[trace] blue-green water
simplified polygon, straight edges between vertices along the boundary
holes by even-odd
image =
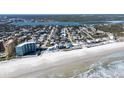
[[[45,26],[43,25],[52,26],[50,25],[54,26],[58,25],[65,26],[79,26],[81,24],[77,22],[32,22],[28,21],[30,22],[18,22],[12,23],[13,25],[22,26],[28,25],[31,26],[39,26],[37,25]]]
[[[94,21],[80,22],[34,22],[28,21],[26,22],[14,22],[11,24],[18,26],[24,26],[28,25],[31,26],[40,26],[38,25],[44,26],[45,25],[50,26],[50,25],[54,26],[58,25],[65,26],[78,26],[82,24],[102,24],[106,23],[111,24],[119,24],[119,23],[123,24],[124,22],[124,21]]]

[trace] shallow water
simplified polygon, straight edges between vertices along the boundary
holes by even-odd
[[[95,64],[91,65],[87,71],[85,72],[80,72],[80,73],[73,76],[73,77],[82,78],[104,78],[102,77],[107,78],[123,78],[124,76],[124,52],[118,52],[120,53],[116,53],[105,57],[101,59]]]

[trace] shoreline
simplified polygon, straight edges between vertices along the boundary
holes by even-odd
[[[45,54],[41,56],[29,58],[16,59],[10,60],[6,63],[4,64],[0,64],[0,77],[70,77],[73,73],[74,75],[74,71],[79,69],[84,70],[88,69],[89,66],[97,62],[98,62],[99,59],[110,54],[117,52],[124,51],[124,42],[117,42],[109,44],[94,47],[81,49],[69,51],[63,52],[57,52],[53,53]]]

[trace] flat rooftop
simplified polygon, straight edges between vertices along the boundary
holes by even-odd
[[[36,43],[34,42],[25,42],[23,43],[22,43],[16,46],[16,47],[20,47],[24,45],[29,44]]]

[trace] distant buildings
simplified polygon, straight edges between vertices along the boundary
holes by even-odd
[[[5,53],[8,57],[17,55],[18,56],[22,56],[36,51],[36,44],[37,46],[37,50],[47,49],[51,51],[52,50],[67,50],[83,48],[85,46],[90,46],[91,48],[92,44],[94,46],[99,44],[99,45],[103,42],[111,40],[113,40],[115,37],[112,32],[109,33],[101,30],[101,29],[96,26],[100,26],[99,25],[90,24],[82,24],[78,22],[60,22],[50,21],[47,19],[43,19],[42,23],[38,18],[29,20],[23,19],[25,20],[18,18],[14,18],[12,19],[8,19],[8,23],[10,20],[10,23],[0,26],[0,40],[4,40],[6,42],[0,42],[0,52],[4,51],[4,47],[5,47]],[[103,26],[104,25],[100,25],[101,26]],[[12,39],[14,40],[9,40]],[[4,46],[2,45],[6,45]],[[19,46],[16,46],[17,45]]]
[[[20,44],[17,46],[16,47],[16,55],[18,56],[22,56],[28,53],[35,52],[36,50],[36,43],[34,42],[27,42]]]

